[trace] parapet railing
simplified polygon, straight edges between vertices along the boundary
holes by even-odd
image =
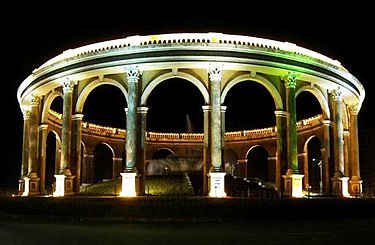
[[[225,140],[231,141],[236,140],[246,140],[251,139],[271,137],[275,137],[277,133],[277,126],[268,127],[259,129],[243,130],[239,131],[225,132]],[[146,139],[150,141],[203,141],[204,137],[204,133],[179,133],[157,132],[146,132]],[[124,129],[98,125],[93,123],[87,122],[82,122],[82,132],[92,135],[114,137],[126,137],[126,130]],[[296,124],[298,130],[303,130],[320,125],[322,124],[323,120],[322,114],[319,114],[312,117],[298,121]],[[52,122],[58,125],[62,125],[62,114],[52,110],[50,110],[48,119]]]
[[[100,42],[64,51],[63,53],[49,60],[39,67],[36,71],[59,62],[76,57],[87,55],[98,52],[103,52],[134,46],[158,45],[167,44],[205,44],[209,43],[230,44],[255,47],[270,50],[274,50],[283,51],[308,58],[316,59],[330,65],[346,71],[339,61],[330,58],[324,55],[314,51],[298,46],[294,43],[277,41],[268,39],[249,36],[235,35],[211,32],[207,33],[178,33],[142,36],[137,35],[124,38]]]

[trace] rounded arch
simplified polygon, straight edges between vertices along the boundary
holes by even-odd
[[[175,73],[171,72],[159,76],[149,83],[146,87],[142,93],[141,98],[141,106],[145,106],[148,98],[153,89],[159,84],[164,81],[171,78],[181,78],[186,80],[192,83],[198,88],[202,95],[204,99],[205,103],[209,103],[209,94],[207,88],[203,85],[205,84],[195,77],[187,73],[183,72],[179,72]]]
[[[115,154],[113,149],[109,144],[105,142],[101,142],[95,146],[93,163],[94,169],[94,183],[113,179],[114,175],[114,160]]]
[[[322,92],[315,86],[305,85],[307,86],[303,86],[296,91],[296,98],[301,92],[306,91],[311,93],[315,96],[319,103],[322,109],[323,114],[323,118],[328,119],[330,119],[330,112],[328,102],[326,98]]]
[[[123,85],[119,82],[113,79],[109,78],[103,78],[103,80],[98,79],[91,82],[82,90],[77,100],[75,111],[75,113],[82,113],[85,101],[91,91],[97,87],[104,84],[113,85],[121,90],[125,97],[126,101],[128,101],[128,94],[126,90]]]
[[[224,162],[225,172],[233,176],[237,176],[238,174],[238,163],[239,165],[238,158],[239,160],[237,152],[233,149],[229,148],[226,148],[224,152]]]
[[[313,135],[308,138],[304,144],[304,184],[304,188],[311,191],[315,193],[323,193],[323,174],[324,164],[322,159],[321,144],[320,139],[315,135]]]
[[[56,91],[56,90],[46,96],[46,97],[44,101],[42,114],[41,119],[41,123],[46,123],[48,119],[48,113],[51,106],[55,98],[61,96],[59,97],[63,97],[63,95],[60,91]]]
[[[246,175],[247,179],[256,179],[267,182],[270,180],[270,171],[268,159],[269,159],[269,155],[268,151],[264,146],[260,145],[253,145],[248,151],[246,155],[247,165],[247,170]]]
[[[279,93],[272,83],[266,79],[258,75],[252,76],[254,75],[248,74],[244,74],[236,77],[225,86],[222,92],[221,97],[221,103],[223,104],[225,100],[227,94],[232,87],[238,83],[245,81],[253,81],[259,83],[265,87],[270,93],[273,98],[275,105],[276,110],[283,110],[284,107],[282,101],[281,97]]]
[[[163,148],[159,148],[152,153],[152,155],[151,159],[160,159],[175,155],[175,152],[169,148],[165,148],[167,147]]]
[[[54,175],[58,172],[59,168],[60,158],[61,141],[60,137],[56,131],[52,130],[48,130],[47,135],[45,147],[46,156],[45,160],[46,159],[44,171],[44,184],[44,188],[45,192],[50,194],[53,192],[54,188],[55,179]]]

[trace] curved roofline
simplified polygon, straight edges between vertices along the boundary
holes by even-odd
[[[137,35],[124,38],[111,40],[95,43],[64,51],[63,53],[47,61],[38,68],[34,70],[34,72],[52,64],[57,63],[63,60],[73,58],[79,56],[86,55],[91,53],[127,47],[157,44],[178,43],[212,43],[233,44],[253,46],[257,47],[283,51],[310,57],[330,64],[346,70],[338,60],[334,60],[326,56],[314,51],[298,46],[294,43],[277,41],[269,39],[240,35],[224,34],[222,33],[210,32],[208,33],[180,33],[162,34],[141,36]]]
[[[113,66],[119,67],[129,62],[143,63],[172,62],[171,58],[181,54],[184,58],[179,57],[178,61],[190,62],[213,61],[211,60],[233,63],[235,58],[238,64],[264,65],[268,65],[274,69],[283,69],[294,70],[311,75],[317,74],[325,79],[325,73],[335,83],[339,86],[344,85],[359,101],[360,106],[365,96],[365,92],[361,83],[337,61],[314,51],[301,47],[289,42],[284,42],[249,36],[227,34],[212,32],[206,33],[177,33],[139,36],[139,35],[95,43],[65,51],[61,54],[49,60],[31,73],[20,85],[17,92],[18,101],[21,105],[26,93],[43,84],[39,82],[49,79],[57,79],[59,74],[70,75],[69,71],[87,71],[99,66],[106,68]]]

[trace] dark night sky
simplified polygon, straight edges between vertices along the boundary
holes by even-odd
[[[301,7],[284,2],[278,6],[271,4],[243,6],[238,2],[233,6],[226,5],[204,8],[192,3],[175,3],[168,6],[151,6],[145,4],[140,6],[122,5],[106,2],[79,7],[72,5],[58,6],[16,6],[12,3],[4,10],[9,14],[1,16],[2,30],[2,107],[3,138],[1,152],[0,172],[2,173],[0,187],[12,185],[18,181],[21,161],[22,133],[22,115],[16,97],[16,92],[20,84],[31,72],[49,59],[61,53],[65,50],[97,42],[135,35],[145,35],[180,32],[218,32],[267,38],[280,41],[287,41],[318,52],[340,61],[363,85],[366,91],[366,98],[359,115],[360,130],[373,133],[375,120],[371,115],[375,92],[371,74],[374,55],[373,15],[369,14],[371,7],[353,3],[349,6],[328,6],[324,3],[314,2],[314,6],[303,5]],[[167,10],[159,10],[163,7]]]

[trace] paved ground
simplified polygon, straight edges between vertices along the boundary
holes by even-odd
[[[6,245],[11,244],[51,244],[56,245],[65,244],[113,244],[189,244],[290,244],[358,244],[371,243],[375,238],[375,219],[359,219],[327,220],[299,221],[225,222],[221,223],[203,222],[144,222],[132,223],[80,221],[32,220],[7,217],[0,217],[0,244]]]

